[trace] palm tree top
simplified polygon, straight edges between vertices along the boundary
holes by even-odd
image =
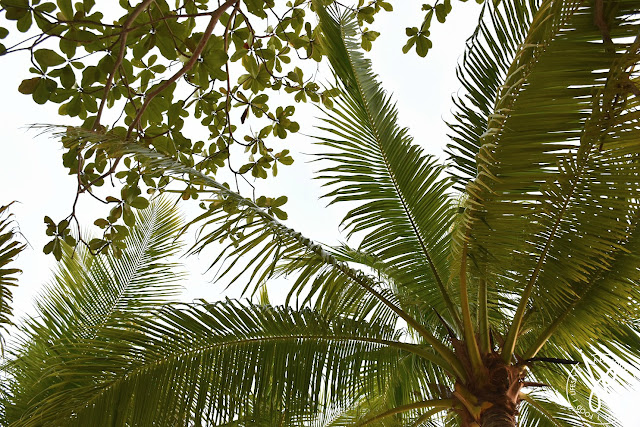
[[[168,268],[157,258],[173,250],[166,239],[178,227],[167,205],[154,205],[140,227],[152,227],[157,241],[133,242],[122,261],[84,265],[70,258],[39,309],[43,320],[28,323],[24,350],[14,350],[8,392],[17,409],[5,415],[17,425],[85,425],[244,425],[438,425],[487,426],[584,425],[584,419],[570,407],[559,404],[552,393],[562,393],[574,363],[583,357],[603,372],[616,363],[637,367],[640,332],[636,304],[639,299],[636,228],[640,196],[637,64],[640,58],[639,1],[518,1],[486,3],[457,73],[467,93],[458,98],[448,149],[452,166],[447,168],[412,142],[409,132],[397,124],[397,111],[356,42],[357,22],[352,13],[326,7],[314,0],[322,32],[322,41],[341,92],[333,108],[325,112],[318,141],[325,167],[318,172],[330,203],[347,203],[350,207],[341,224],[360,241],[357,247],[321,245],[283,224],[274,213],[197,170],[119,136],[75,130],[66,135],[85,145],[135,157],[143,168],[162,169],[166,175],[189,178],[211,196],[210,208],[189,224],[202,227],[193,253],[220,239],[228,241],[213,264],[222,265],[219,279],[251,288],[281,274],[292,278],[289,296],[303,308],[235,301],[164,306],[175,290]],[[575,382],[576,402],[589,400],[589,382]],[[143,274],[128,264],[139,259],[152,260]],[[617,424],[605,406],[597,414],[602,423]],[[58,331],[53,345],[41,334]],[[131,252],[141,245],[145,258]],[[113,286],[125,277],[125,290]]]

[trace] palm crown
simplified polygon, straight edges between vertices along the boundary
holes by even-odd
[[[294,277],[288,297],[297,299],[302,309],[234,301],[155,307],[155,303],[143,304],[135,311],[122,310],[108,321],[93,321],[42,306],[43,324],[31,324],[27,349],[16,353],[12,367],[14,388],[6,393],[22,413],[6,416],[17,425],[166,425],[484,425],[583,425],[582,417],[540,389],[564,390],[568,367],[581,353],[605,371],[613,362],[636,363],[639,356],[637,239],[635,231],[640,195],[637,76],[634,71],[640,51],[638,1],[514,1],[486,5],[458,72],[467,94],[458,99],[450,146],[452,178],[396,124],[397,111],[389,95],[382,90],[355,40],[357,26],[352,16],[314,4],[320,19],[324,46],[342,92],[324,119],[321,158],[331,163],[319,172],[331,203],[351,202],[343,225],[362,240],[358,247],[318,245],[278,221],[270,208],[262,208],[196,170],[130,142],[76,130],[72,137],[118,154],[134,155],[147,168],[160,168],[176,176],[188,175],[214,196],[209,209],[192,223],[204,224],[194,252],[219,239],[233,238],[215,262],[229,261],[222,275],[251,287],[279,274]],[[81,292],[65,293],[65,304],[95,304],[103,290],[84,301]],[[36,332],[53,326],[65,339],[52,344]],[[157,276],[142,285],[143,299],[154,294]],[[589,398],[588,384],[577,382],[577,398]],[[51,357],[50,367],[28,365],[44,356]],[[604,423],[616,423],[604,408],[598,413]],[[244,271],[233,278],[238,262]],[[77,330],[77,321],[92,327]]]

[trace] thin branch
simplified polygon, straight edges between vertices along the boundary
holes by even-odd
[[[128,30],[135,20],[149,5],[154,0],[143,0],[132,12],[123,25],[123,30],[120,36],[120,49],[112,70],[107,79],[104,90],[103,95],[92,129],[95,130],[99,126],[101,117],[106,103],[108,94],[111,88],[115,74],[121,65],[125,55],[127,38],[128,36]]]
[[[146,94],[143,105],[141,106],[127,131],[127,138],[131,135],[151,101],[169,86],[175,82],[183,75],[194,67],[213,32],[215,26],[226,9],[240,1],[241,0],[227,0],[224,4],[210,14],[211,18],[209,23],[199,43],[193,52],[191,58],[187,61],[183,67],[170,78],[165,81],[157,88],[150,93]]]

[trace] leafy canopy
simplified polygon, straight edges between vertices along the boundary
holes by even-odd
[[[315,81],[315,70],[324,55],[312,1],[237,0],[217,1],[200,0],[120,2],[15,0],[1,0],[0,15],[11,28],[0,27],[0,55],[22,53],[29,57],[29,74],[17,89],[39,104],[57,103],[59,115],[89,131],[134,140],[205,174],[251,185],[251,178],[263,178],[294,162],[289,150],[276,143],[299,131],[300,125],[295,119],[295,103],[310,101],[329,106],[336,91],[325,89]],[[159,171],[142,170],[137,162],[84,146],[65,144],[61,161],[71,174],[77,176],[77,197],[89,193],[109,206],[106,214],[94,223],[103,230],[102,237],[89,241],[83,238],[74,205],[69,215],[61,220],[45,219],[48,235],[53,237],[43,250],[60,260],[62,241],[75,245],[73,234],[94,253],[112,250],[117,254],[123,249],[123,224],[130,227],[135,219],[133,210],[146,208],[149,194],[166,191],[179,192],[184,200],[198,198],[198,192],[193,183],[171,180]],[[368,51],[379,33],[366,27],[373,23],[377,12],[393,10],[391,3],[380,0],[359,0],[350,6],[358,18],[361,45]],[[443,23],[451,8],[451,1],[438,1],[432,6],[425,5],[425,17],[420,30],[411,29],[406,50],[416,43],[418,54],[425,56],[432,15]],[[334,0],[323,0],[324,5],[332,4]],[[276,195],[267,200],[283,200]]]
[[[326,167],[319,172],[330,202],[349,204],[343,223],[351,236],[358,234],[358,247],[319,245],[283,223],[282,199],[248,199],[204,170],[134,139],[75,126],[64,133],[66,147],[103,152],[109,159],[128,158],[142,170],[159,171],[166,177],[188,182],[203,199],[205,210],[188,225],[201,227],[194,253],[217,241],[227,242],[213,263],[221,266],[219,279],[258,290],[268,279],[282,274],[292,278],[289,297],[297,308],[272,306],[263,292],[260,303],[229,301],[124,310],[108,320],[73,337],[72,345],[43,342],[33,370],[17,361],[32,359],[16,351],[16,370],[7,396],[27,396],[15,425],[53,424],[92,425],[106,419],[113,424],[346,425],[580,426],[586,422],[578,412],[557,402],[573,365],[584,359],[592,371],[606,373],[619,364],[639,378],[640,325],[636,302],[640,299],[637,226],[640,195],[638,106],[640,93],[636,68],[640,60],[640,1],[556,1],[487,3],[457,73],[467,92],[459,98],[449,147],[453,177],[444,176],[436,160],[422,151],[396,122],[397,111],[391,97],[382,88],[363,53],[357,11],[324,7],[320,0],[312,3],[319,18],[319,43],[337,78],[337,95],[325,114],[319,141]],[[589,407],[594,395],[586,372],[576,376],[571,403]],[[618,425],[604,404],[595,415],[603,425]],[[67,322],[66,310],[55,309],[49,317]],[[42,387],[34,399],[26,385],[33,380]],[[83,291],[68,299],[82,308]],[[49,353],[53,362],[41,371]],[[152,278],[140,287],[157,285]],[[155,294],[138,290],[144,299]]]

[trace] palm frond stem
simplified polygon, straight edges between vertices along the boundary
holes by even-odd
[[[480,350],[483,354],[487,354],[492,350],[490,342],[489,331],[488,311],[487,284],[486,279],[481,278],[479,283],[478,292],[478,319],[479,341]]]
[[[437,269],[432,257],[419,230],[412,213],[408,206],[404,195],[401,190],[396,177],[383,149],[381,153],[395,191],[401,203],[401,205],[410,224],[415,236],[435,278],[437,285],[446,305],[447,309],[459,328],[463,326],[453,303],[445,287],[440,274]],[[369,124],[374,136],[378,141],[379,146],[383,145],[380,139],[380,132],[374,119],[368,102],[363,102],[362,104],[366,111]],[[360,94],[366,94],[358,73],[354,73],[355,81],[358,86]],[[357,68],[350,49],[346,49],[347,56],[352,68]],[[345,32],[344,26],[340,24],[340,29],[342,40],[347,40],[349,36]]]
[[[358,425],[360,427],[364,427],[382,419],[397,414],[423,408],[432,408],[438,410],[429,415],[432,415],[443,410],[453,408],[455,404],[455,399],[433,399],[414,403],[398,406],[375,416],[375,417],[369,419]]]
[[[462,314],[463,318],[463,332],[468,353],[474,373],[483,382],[486,378],[486,371],[482,359],[476,338],[470,311],[468,294],[467,279],[467,271],[466,267],[467,261],[467,244],[466,241],[463,245],[461,258],[459,283]]]

